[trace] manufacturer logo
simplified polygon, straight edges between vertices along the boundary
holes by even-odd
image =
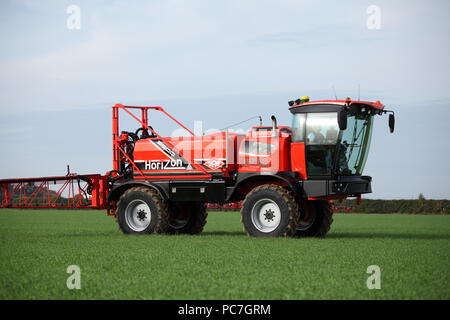
[[[179,159],[175,159],[177,160],[163,160],[149,161],[145,161],[144,169],[147,170],[157,170],[178,169],[184,169],[182,161]]]
[[[174,157],[178,155],[163,142],[161,140],[157,140],[156,143],[159,147],[169,155],[172,157]]]
[[[216,170],[223,167],[225,164],[225,162],[217,159],[211,159],[207,161],[203,164],[210,168],[214,170]]]

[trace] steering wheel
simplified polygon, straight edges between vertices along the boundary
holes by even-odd
[[[140,127],[142,128],[138,128],[135,133],[137,136],[142,130],[142,133],[140,137],[140,139],[143,139],[151,137],[155,137],[155,134],[154,136],[153,131],[151,135],[150,135],[147,129]],[[152,127],[148,127],[151,128],[152,130]]]

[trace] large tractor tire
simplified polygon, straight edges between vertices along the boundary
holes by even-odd
[[[201,203],[191,202],[185,203],[174,203],[169,205],[169,210],[170,214],[169,219],[169,225],[166,233],[173,234],[189,234],[193,235],[201,233],[206,223],[207,213],[205,204]]]
[[[167,204],[155,190],[145,187],[132,187],[124,192],[117,203],[117,220],[120,230],[126,234],[141,234],[164,233],[167,231],[169,222],[169,213]]]
[[[296,233],[297,225],[299,218],[299,212],[298,205],[292,193],[286,189],[278,185],[268,184],[255,187],[246,197],[241,208],[241,213],[244,229],[249,236],[260,237],[283,237],[292,236]]]
[[[330,229],[333,219],[332,217],[333,213],[331,209],[331,204],[327,201],[320,200],[308,201],[304,200],[299,205],[300,215],[295,236],[300,237],[324,237]]]

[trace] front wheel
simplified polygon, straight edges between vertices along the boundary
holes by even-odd
[[[267,184],[255,188],[247,195],[243,204],[241,211],[242,220],[244,228],[248,235],[258,237],[270,237],[291,236],[295,234],[297,226],[299,213],[298,206],[292,193],[279,185]]]
[[[126,234],[140,234],[165,233],[168,227],[169,218],[167,205],[156,191],[152,189],[144,187],[133,187],[124,192],[120,198],[117,205],[117,221],[122,232]]]

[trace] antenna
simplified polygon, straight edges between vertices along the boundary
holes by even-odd
[[[262,126],[262,117],[260,116],[256,116],[252,117],[248,119],[242,121],[228,126],[224,128],[220,129],[221,131],[237,125],[248,121],[256,118],[259,118],[260,126]]]
[[[336,92],[334,85],[332,87],[334,94],[336,100],[338,100]]]
[[[360,84],[358,84],[358,101],[360,101]]]

